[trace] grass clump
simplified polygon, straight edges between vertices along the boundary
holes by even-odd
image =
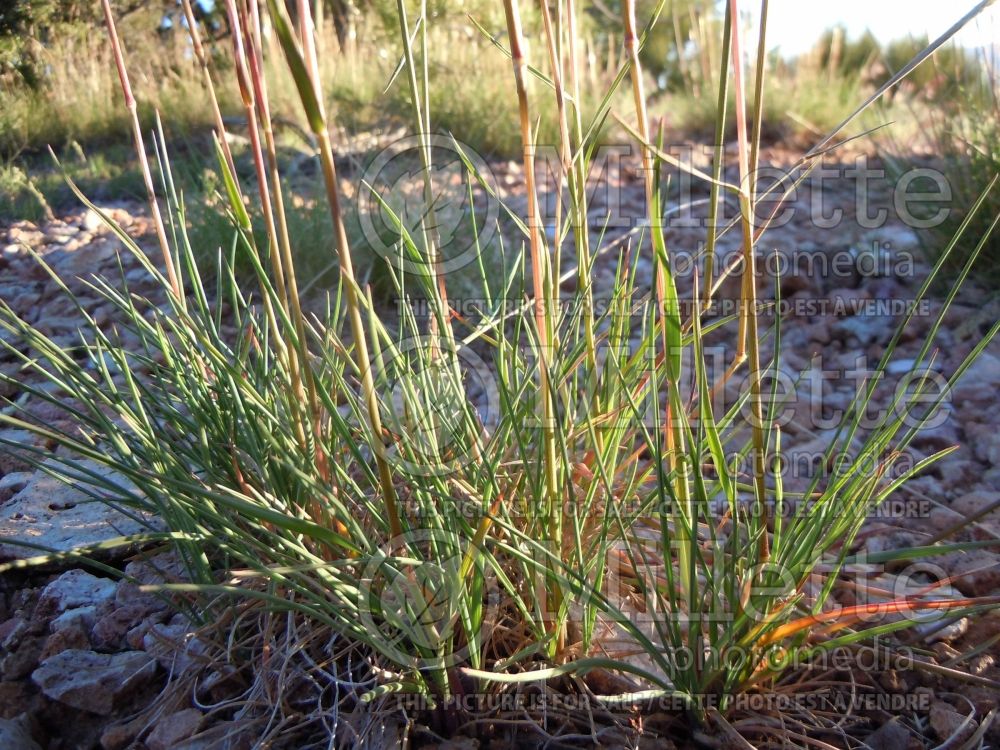
[[[8,164],[0,168],[0,217],[21,218],[32,221],[39,221],[52,218],[52,209],[44,193],[33,179],[20,167]]]
[[[706,261],[691,280],[676,275],[664,234],[661,172],[670,159],[651,130],[640,51],[660,13],[640,19],[631,0],[622,5],[622,59],[591,117],[582,103],[583,69],[572,25],[580,11],[570,2],[559,17],[543,5],[537,27],[525,24],[517,0],[503,2],[506,37],[499,40],[514,69],[506,102],[518,126],[526,211],[509,210],[519,234],[502,242],[500,291],[478,244],[468,262],[480,281],[476,298],[463,300],[450,286],[436,193],[428,15],[413,19],[401,3],[396,18],[404,49],[402,69],[423,189],[415,198],[421,219],[412,223],[369,182],[354,189],[371,192],[396,232],[384,267],[400,305],[392,317],[375,307],[351,240],[307,3],[294,27],[282,2],[268,2],[269,19],[315,146],[339,284],[322,314],[306,312],[273,126],[259,6],[229,1],[226,6],[234,32],[234,69],[253,159],[253,174],[240,177],[218,118],[218,179],[236,241],[218,255],[213,283],[204,281],[160,130],[155,143],[165,215],[158,228],[162,270],[112,223],[125,248],[160,284],[163,299],[140,298],[103,279],[90,282],[141,346],[127,350],[83,311],[83,364],[0,305],[0,325],[38,354],[28,358],[11,344],[9,351],[51,386],[23,386],[33,397],[60,404],[59,390],[72,397],[73,434],[4,415],[0,422],[37,432],[66,449],[45,466],[69,481],[89,483],[121,505],[157,514],[168,530],[151,530],[145,540],[172,544],[187,565],[192,583],[164,587],[196,598],[204,619],[247,597],[305,630],[328,629],[343,647],[333,659],[363,666],[349,698],[366,704],[400,693],[422,696],[429,717],[445,732],[468,720],[461,698],[519,691],[528,683],[589,696],[611,708],[665,697],[683,706],[693,723],[722,725],[736,695],[767,690],[793,665],[910,625],[923,609],[962,614],[997,605],[992,599],[935,599],[933,585],[901,597],[872,597],[842,609],[833,596],[858,558],[853,545],[867,516],[940,453],[899,471],[899,458],[940,401],[926,375],[939,316],[889,414],[867,435],[859,428],[876,386],[863,385],[826,455],[858,441],[861,455],[794,496],[768,470],[788,449],[775,422],[782,403],[769,383],[781,359],[764,348],[771,327],[758,301],[755,247],[767,223],[754,224],[762,110],[764,59],[749,85],[735,0],[725,11],[718,101],[733,97],[741,183],[710,178],[712,217],[728,192],[744,210],[732,227],[744,239],[740,304],[733,318],[711,319],[704,310],[727,274]],[[589,228],[587,175],[601,129],[614,113],[642,153],[647,216],[632,245],[619,245],[615,284],[601,299],[592,285],[604,238]],[[538,89],[549,94],[564,202],[550,218],[540,204],[536,170]],[[709,334],[729,337],[726,372],[712,371],[706,349]],[[133,490],[81,471],[81,456],[115,469]],[[452,141],[472,186],[490,184],[472,156]],[[745,374],[736,404],[718,404],[714,395]],[[956,548],[942,546],[886,554],[893,561]],[[953,383],[1000,328],[998,323],[962,364]],[[238,282],[236,263],[250,264],[253,284]],[[720,232],[712,220],[706,239],[709,259]],[[892,358],[898,332],[876,369],[881,375]],[[811,152],[823,153],[845,121]],[[529,57],[529,34],[543,52]],[[143,169],[154,207],[152,171]]]
[[[971,237],[982,237],[991,226],[992,218],[1000,212],[1000,200],[992,193],[980,214],[970,215],[968,208],[979,194],[1000,174],[1000,74],[994,50],[980,50],[978,73],[959,90],[952,105],[929,116],[930,125],[921,134],[921,139],[935,156],[919,164],[926,170],[926,178],[912,185],[913,192],[925,191],[928,197],[913,217],[914,225],[926,229],[924,248],[932,261],[940,259],[940,248],[966,220],[971,222],[971,231],[946,261],[945,269],[950,279],[957,275],[977,245]],[[887,138],[882,150],[893,173],[898,177],[914,165],[907,149]],[[995,282],[1000,261],[1000,240],[993,234],[983,250],[981,273],[985,280]]]
[[[39,221],[51,218],[52,212],[57,214],[79,204],[67,181],[67,176],[92,199],[99,202],[117,201],[132,202],[143,201],[144,195],[142,177],[133,151],[125,146],[111,146],[99,149],[88,155],[74,142],[61,152],[58,166],[48,154],[13,160],[0,169],[0,222],[24,219]],[[177,156],[175,167],[183,176],[184,184],[192,191],[200,189],[202,155],[185,154]]]

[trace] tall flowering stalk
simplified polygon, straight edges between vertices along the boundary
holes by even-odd
[[[306,31],[296,40],[284,5],[274,0],[268,0],[268,7],[278,40],[285,54],[311,129],[317,141],[326,194],[334,230],[334,235],[348,317],[353,337],[354,358],[367,408],[371,438],[388,525],[393,538],[400,536],[403,531],[393,479],[393,473],[387,458],[387,445],[378,403],[369,351],[368,336],[362,315],[360,301],[361,291],[357,281],[351,250],[344,222],[332,144],[330,140],[322,96],[311,21],[311,12],[307,3],[299,3],[299,19]]]
[[[542,230],[535,166],[535,141],[532,133],[528,95],[526,41],[523,33],[518,0],[503,0],[518,103],[522,148],[522,159],[528,203],[527,221],[532,280],[534,293],[533,307],[537,334],[542,454],[545,490],[544,497],[544,512],[547,519],[547,538],[552,541],[561,539],[562,517],[559,456],[556,437],[555,387],[551,380],[551,366],[556,347],[555,309],[557,300],[556,281],[553,275],[552,263]],[[560,609],[562,599],[558,583],[553,583],[550,588],[552,599],[547,605],[550,611]],[[558,629],[553,645],[556,651],[562,650],[565,634],[549,619],[549,630]]]
[[[677,540],[681,586],[690,603],[694,594],[694,550],[696,522],[690,488],[690,464],[685,455],[684,410],[680,392],[682,341],[680,308],[665,239],[659,187],[656,183],[658,173],[651,144],[643,71],[639,56],[639,40],[635,0],[623,0],[624,48],[631,72],[632,89],[642,158],[647,216],[655,268],[655,295],[662,333],[663,358],[666,363],[667,401],[665,412],[663,450],[674,502],[673,522]]]
[[[154,227],[173,295],[183,305],[184,296],[177,270],[168,242],[164,224],[154,188],[137,109],[137,103],[132,91],[123,51],[120,43],[109,0],[101,0],[107,28],[120,82],[133,130],[133,139],[147,195]]]

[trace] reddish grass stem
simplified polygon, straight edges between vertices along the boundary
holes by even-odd
[[[109,0],[101,0],[109,36],[125,101],[125,105],[130,117],[133,130],[134,143],[148,197],[153,222],[172,292],[178,303],[184,308],[184,300],[179,279],[167,239],[164,225],[154,188],[135,100],[130,83],[124,57],[124,53],[119,40]]]

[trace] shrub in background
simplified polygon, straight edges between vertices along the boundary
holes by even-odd
[[[923,157],[924,165],[940,171],[946,185],[927,185],[930,194],[943,194],[940,200],[924,204],[917,218],[926,224],[928,231],[921,233],[924,248],[932,262],[940,258],[941,248],[964,222],[971,221],[971,231],[946,262],[945,269],[951,279],[958,273],[977,245],[971,237],[980,237],[987,233],[994,217],[1000,214],[1000,199],[992,193],[980,213],[971,216],[969,207],[988,185],[1000,175],[1000,70],[995,49],[979,50],[954,97],[951,105],[928,113],[927,124],[916,139],[932,156]],[[898,176],[912,167],[912,143],[904,144],[894,141],[889,133],[883,140],[880,148],[892,172]],[[1000,241],[994,233],[986,243],[979,272],[986,281],[995,281],[1000,260]]]

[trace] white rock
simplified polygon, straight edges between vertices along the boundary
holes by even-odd
[[[50,624],[50,630],[54,633],[72,627],[77,627],[87,633],[92,628],[96,621],[96,607],[92,606],[84,606],[67,610],[62,614],[55,618]]]
[[[993,467],[1000,467],[1000,433],[993,431],[987,433],[982,439],[976,440],[974,450],[976,455],[979,459]]]
[[[81,276],[88,276],[99,271],[102,264],[114,258],[116,254],[117,243],[106,238],[101,238],[76,249],[68,247],[61,247],[47,254],[45,260],[59,276],[65,279]]]
[[[79,227],[64,222],[59,219],[48,224],[46,228],[45,233],[51,237],[70,237],[78,233]]]
[[[911,357],[904,359],[894,359],[887,364],[886,373],[894,376],[906,374],[912,370],[917,366],[917,361]],[[933,360],[929,362],[925,360],[916,374],[925,372],[929,369],[936,372],[941,372],[943,368],[941,362],[937,360]]]
[[[5,502],[19,492],[24,489],[31,480],[33,476],[32,472],[13,472],[0,477],[0,503]]]
[[[36,611],[40,616],[60,615],[67,611],[83,607],[95,608],[113,599],[116,591],[116,582],[106,578],[99,578],[82,570],[76,569],[68,571],[47,585],[40,596]]]
[[[945,622],[920,623],[913,628],[928,643],[953,641],[966,633],[969,626],[969,618],[961,618],[943,621]]]
[[[17,542],[27,543],[58,552],[67,552],[84,545],[96,544],[119,536],[138,534],[149,527],[105,503],[94,500],[82,490],[59,481],[39,471],[24,489],[0,507],[0,560],[21,559],[44,554],[41,550],[23,546]],[[80,460],[79,465],[127,487],[127,482],[110,470],[88,460]]]
[[[854,336],[862,347],[874,342],[883,343],[890,339],[893,331],[893,319],[882,315],[873,315],[863,314],[852,317],[848,317],[837,321],[832,327],[833,334],[839,338],[848,339]]]
[[[873,233],[872,237],[881,243],[888,245],[888,248],[894,251],[911,250],[917,247],[920,242],[918,235],[911,229],[904,226],[890,225],[886,225],[877,232]]]
[[[128,271],[125,275],[125,282],[129,285],[134,285],[152,282],[153,278],[147,269],[143,267],[138,267]]]
[[[93,232],[104,226],[103,221],[96,211],[90,208],[88,208],[81,218],[81,224],[82,228],[89,232]]]

